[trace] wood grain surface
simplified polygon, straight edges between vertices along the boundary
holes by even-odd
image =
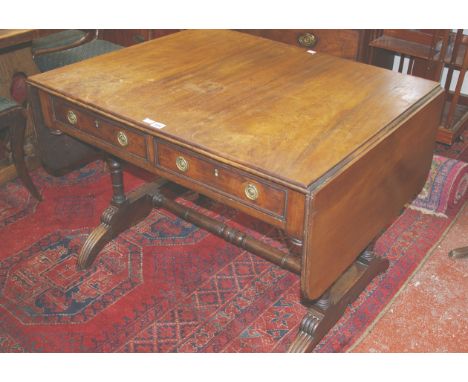
[[[329,54],[343,58],[355,60],[358,58],[359,51],[360,31],[348,29],[336,29],[332,30],[328,29],[261,29],[245,29],[238,31],[286,43],[295,45],[304,49],[312,49],[316,51]],[[307,34],[314,37],[314,42],[309,46],[305,46],[301,44],[301,37]]]
[[[31,42],[34,35],[34,29],[0,29],[0,49],[8,48],[14,46],[25,43]]]
[[[439,86],[439,84],[322,54],[312,55],[298,48],[233,31],[196,31],[190,30],[177,33],[29,78],[31,82],[127,122],[151,134],[164,137],[225,162],[232,162],[297,187],[306,188],[364,144],[372,140],[377,134],[411,108],[414,104]],[[143,122],[146,117],[167,125],[162,130],[152,128]]]
[[[413,116],[402,122],[394,132],[382,137],[381,142],[366,153],[357,157],[312,193],[310,209],[312,213],[305,225],[306,247],[303,258],[303,271],[308,274],[301,279],[303,296],[311,300],[315,299],[339,277],[354,260],[383,230],[387,228],[402,211],[405,204],[412,201],[422,189],[431,165],[438,122],[445,95],[440,91],[438,96],[429,103],[421,107]]]

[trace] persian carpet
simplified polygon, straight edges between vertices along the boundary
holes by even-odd
[[[299,278],[184,221],[163,210],[153,210],[149,217],[108,244],[90,269],[81,271],[76,268],[77,253],[88,235],[97,224],[111,197],[111,185],[103,162],[97,161],[64,177],[54,178],[40,169],[33,173],[33,179],[45,200],[39,204],[16,180],[0,187],[0,352],[285,352],[296,334],[305,309],[299,302]],[[353,344],[390,300],[441,236],[466,200],[468,164],[435,155],[430,177],[422,193],[396,220],[376,242],[376,253],[391,260],[389,269],[373,281],[316,348],[317,352],[343,352]],[[188,192],[180,201],[278,247],[283,247],[275,229],[235,211]],[[127,192],[144,182],[142,174],[129,169],[124,173]]]

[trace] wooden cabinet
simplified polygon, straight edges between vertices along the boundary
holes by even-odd
[[[363,62],[367,61],[368,48],[369,40],[376,38],[382,32],[377,30],[327,29],[239,29],[237,31],[297,46],[306,49],[310,49],[344,58]],[[176,29],[171,30],[165,29],[134,29],[112,30],[108,29],[101,32],[101,38],[125,46],[129,46],[141,42],[146,41],[180,31]]]
[[[176,29],[171,30],[167,29],[106,29],[101,31],[100,32],[100,38],[124,46],[129,46],[173,33],[180,31]]]
[[[310,49],[340,57],[360,61],[366,61],[366,56],[370,30],[332,29],[259,29],[253,30],[251,29],[239,30],[239,31],[274,40],[301,47],[306,49]]]

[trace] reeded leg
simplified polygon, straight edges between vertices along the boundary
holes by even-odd
[[[23,110],[18,110],[11,119],[10,134],[10,138],[13,160],[18,176],[24,185],[37,200],[41,201],[42,199],[29,174],[24,159],[24,138],[26,127],[26,119],[22,111]]]
[[[152,198],[152,194],[167,182],[162,180],[144,185],[131,194],[127,198],[124,192],[123,177],[121,165],[116,159],[108,159],[110,170],[113,189],[113,195],[110,206],[102,213],[100,225],[93,231],[87,239],[78,257],[78,268],[83,269],[89,267],[94,261],[96,257],[105,245],[116,237],[122,232],[136,224],[149,215],[153,207]]]
[[[340,278],[323,294],[321,298],[311,303],[306,314],[301,322],[298,335],[289,349],[288,352],[311,352],[326,334],[342,316],[347,306],[354,301],[376,275],[386,270],[389,264],[387,259],[381,259],[375,256],[371,250],[366,250],[359,257],[351,267],[346,270]]]

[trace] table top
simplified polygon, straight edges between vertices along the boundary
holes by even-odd
[[[14,46],[24,43],[30,42],[34,35],[34,29],[0,29],[0,49],[8,48]]]
[[[438,83],[323,54],[311,54],[299,48],[238,32],[214,30],[187,30],[51,71],[30,77],[29,81],[34,85],[126,123],[151,134],[171,140],[222,162],[229,163],[287,184],[310,189],[326,174],[387,133],[431,96],[438,92]],[[152,127],[144,120],[164,123],[164,128]]]

